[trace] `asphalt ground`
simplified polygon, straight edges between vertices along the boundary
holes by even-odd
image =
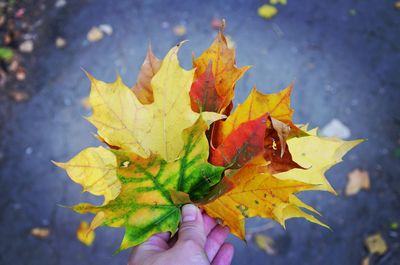
[[[117,70],[127,84],[133,84],[150,42],[156,55],[161,58],[174,45],[183,39],[189,40],[180,53],[183,68],[191,68],[191,52],[198,55],[211,43],[216,33],[209,25],[213,17],[225,18],[227,22],[226,32],[236,42],[238,66],[253,65],[253,68],[237,83],[235,103],[243,101],[255,84],[262,92],[276,92],[295,80],[292,104],[295,110],[294,120],[298,123],[309,123],[311,127],[323,126],[336,117],[350,129],[352,139],[365,138],[369,140],[344,157],[346,161],[329,171],[328,176],[339,195],[316,192],[304,194],[303,198],[323,214],[322,220],[331,226],[331,231],[299,219],[288,221],[286,230],[276,225],[262,233],[274,238],[277,254],[268,255],[257,247],[252,238],[245,243],[233,237],[229,239],[235,246],[236,252],[233,264],[275,265],[302,264],[337,264],[348,265],[361,264],[362,259],[368,255],[364,242],[366,236],[380,232],[390,248],[383,257],[371,256],[371,264],[400,264],[400,246],[399,233],[391,224],[400,222],[399,138],[400,114],[399,108],[400,92],[400,11],[393,7],[394,1],[354,0],[321,1],[315,0],[291,1],[285,6],[278,6],[279,12],[276,17],[268,21],[257,16],[257,8],[266,1],[69,1],[63,8],[48,8],[37,47],[32,55],[32,62],[27,68],[28,78],[25,84],[33,93],[31,99],[23,103],[2,102],[0,132],[0,264],[97,264],[126,264],[129,250],[113,256],[113,252],[118,246],[124,231],[110,228],[98,228],[94,245],[88,248],[76,240],[75,231],[81,219],[90,220],[90,216],[82,216],[57,205],[69,205],[84,201],[100,201],[80,192],[80,187],[69,180],[64,172],[51,164],[50,160],[66,161],[85,147],[100,145],[91,134],[95,129],[81,117],[90,112],[81,105],[81,100],[89,94],[89,83],[81,68],[106,81],[113,81]],[[367,169],[371,178],[371,189],[347,198],[343,193],[348,172],[356,168]],[[114,33],[95,43],[87,42],[86,35],[90,28],[101,24],[110,24]],[[49,238],[41,239],[32,236],[29,231],[34,227],[49,227],[51,232]],[[250,229],[258,229],[270,221],[255,219],[247,223]],[[176,36],[172,29],[175,25],[184,25],[188,33],[182,37]],[[60,35],[68,41],[64,49],[55,48],[54,41]]]

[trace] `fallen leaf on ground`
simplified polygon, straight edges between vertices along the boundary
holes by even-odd
[[[80,102],[82,106],[86,109],[91,109],[91,107],[89,97],[84,97]]]
[[[16,78],[18,81],[22,81],[26,79],[26,72],[24,68],[20,67],[18,67],[15,74]]]
[[[8,67],[9,72],[10,71],[13,72],[17,71],[18,67],[19,69],[19,64],[18,60],[14,59],[12,60],[11,61]]]
[[[107,35],[110,35],[108,36],[112,35],[113,31],[113,29],[111,25],[107,24],[102,24],[97,27],[101,30],[101,31]]]
[[[67,43],[65,39],[61,37],[57,37],[55,43],[55,44],[57,48],[61,48],[65,47]]]
[[[31,231],[31,235],[32,235],[39,238],[47,238],[50,234],[50,229],[48,228],[35,227],[37,228],[32,228]]]
[[[12,90],[10,93],[10,95],[14,101],[19,102],[23,102],[29,99],[30,97],[30,96],[27,92],[19,90]]]
[[[12,49],[10,48],[4,47],[0,47],[0,59],[5,60],[7,61],[12,59],[14,55],[14,53]]]
[[[24,16],[26,9],[24,8],[19,8],[15,13],[15,17],[18,18],[22,18],[20,17]]]
[[[366,257],[362,260],[362,261],[361,265],[370,265],[370,257],[368,256]]]
[[[270,255],[274,255],[276,254],[276,250],[274,245],[274,241],[273,238],[270,237],[262,234],[255,234],[254,238],[255,240],[256,245],[262,250],[265,252]]]
[[[104,36],[103,31],[97,27],[92,27],[87,34],[87,40],[91,42],[96,42],[101,40]]]
[[[211,24],[212,28],[217,29],[221,29],[219,28],[223,27],[224,21],[221,19],[215,17],[211,20]]]
[[[378,233],[367,237],[365,240],[365,244],[370,254],[382,255],[386,253],[388,248],[386,243],[384,239],[380,233]]]
[[[391,222],[390,225],[390,229],[393,230],[397,230],[399,227],[399,223],[395,222]]]
[[[186,27],[183,25],[178,25],[174,27],[173,30],[173,31],[175,35],[181,37],[179,36],[183,36],[186,35],[187,31]]]
[[[337,137],[341,139],[345,139],[349,138],[351,134],[350,129],[339,120],[337,119],[332,119],[327,125],[322,128],[320,133],[321,133],[322,136],[331,137]]]
[[[95,233],[90,227],[89,223],[85,221],[81,221],[78,228],[76,232],[77,239],[81,242],[87,246],[91,246],[92,245],[95,238]]]
[[[286,5],[287,4],[287,0],[270,0],[270,4],[276,5],[277,4]]]
[[[33,51],[34,47],[33,41],[31,40],[27,40],[23,42],[19,45],[19,50],[24,53],[31,53]]]
[[[57,0],[55,4],[56,9],[57,8],[61,8],[63,7],[67,4],[66,0]]]
[[[346,187],[345,194],[348,196],[356,194],[362,189],[369,189],[370,187],[370,181],[368,172],[364,170],[356,169],[354,170],[348,174],[348,181]]]
[[[349,11],[349,15],[354,16],[358,15],[357,14],[357,10],[355,9],[350,9]]]
[[[262,6],[258,9],[258,15],[263,18],[268,19],[270,19],[275,16],[278,12],[277,8],[274,6],[267,4],[266,4]]]

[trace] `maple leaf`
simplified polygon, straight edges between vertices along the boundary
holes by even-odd
[[[96,213],[91,225],[91,230],[101,225],[116,227],[125,227],[125,234],[119,250],[122,250],[141,243],[153,234],[168,231],[174,234],[178,226],[180,218],[180,205],[175,205],[171,197],[171,191],[185,192],[194,200],[201,198],[208,193],[211,187],[219,182],[224,168],[212,165],[207,162],[208,156],[208,141],[205,135],[207,124],[200,118],[193,126],[183,131],[184,148],[179,155],[179,159],[169,162],[157,155],[144,158],[128,151],[112,150],[117,160],[116,176],[121,184],[121,191],[115,199],[101,206],[84,203],[77,205],[71,208],[80,213]]]
[[[161,61],[154,55],[150,46],[149,46],[146,57],[142,65],[139,73],[137,78],[137,82],[132,89],[135,94],[141,103],[146,104],[151,104],[154,100],[153,95],[153,91],[151,85],[151,80],[161,67]]]
[[[237,237],[244,238],[245,233],[244,226],[245,218],[256,216],[274,219],[284,226],[287,219],[301,217],[326,227],[311,213],[320,214],[295,196],[298,192],[313,190],[322,190],[336,193],[323,174],[331,167],[341,161],[344,154],[363,140],[345,141],[317,136],[316,131],[297,127],[292,120],[293,110],[290,106],[290,95],[294,84],[277,93],[265,95],[254,88],[244,103],[238,106],[232,114],[235,84],[250,67],[236,68],[235,50],[223,33],[224,27],[222,23],[218,36],[208,49],[199,57],[193,60],[194,69],[186,70],[180,67],[177,55],[181,44],[172,48],[162,61],[155,57],[150,48],[138,75],[138,80],[131,90],[118,76],[114,83],[105,83],[87,74],[91,82],[89,104],[94,113],[87,119],[97,128],[97,138],[109,147],[87,148],[66,163],[54,163],[66,170],[71,179],[82,186],[83,190],[105,198],[102,206],[83,203],[70,207],[77,212],[95,214],[92,222],[81,229],[90,232],[101,225],[125,228],[125,234],[118,251],[140,244],[155,233],[166,232],[176,233],[180,220],[180,207],[187,203],[197,203],[211,216],[220,219]]]
[[[229,106],[234,96],[234,88],[236,83],[251,66],[245,66],[241,68],[236,68],[235,53],[235,49],[229,47],[227,40],[224,34],[224,26],[223,24],[216,38],[209,48],[200,56],[193,60],[193,65],[196,69],[195,74],[195,80],[201,78],[205,79],[204,74],[211,63],[212,72],[215,86],[210,86],[207,82],[203,82],[203,88],[197,86],[197,90],[202,89],[204,93],[214,95],[218,94],[223,100],[222,104],[213,103],[216,108],[209,111],[221,113]],[[219,99],[218,97],[214,97],[215,100]],[[196,90],[196,86],[191,88]]]
[[[266,135],[264,141],[264,157],[266,160],[272,162],[268,166],[270,172],[273,174],[287,171],[293,168],[303,168],[299,164],[294,161],[290,152],[284,150],[288,150],[288,146],[285,138],[282,142],[282,140],[277,131],[273,128],[267,128]],[[281,139],[278,142],[277,139]]]
[[[292,124],[292,116],[294,111],[290,106],[290,95],[293,88],[293,83],[283,90],[274,94],[264,94],[253,88],[250,94],[244,102],[238,105],[236,109],[222,124],[220,129],[214,139],[216,144],[219,144],[224,139],[242,123],[256,118],[267,113],[273,118],[288,124]]]
[[[235,173],[230,179],[236,186],[225,194],[213,201],[202,206],[210,216],[220,219],[224,224],[230,228],[231,232],[240,238],[244,240],[245,233],[244,220],[249,217],[260,216],[258,217],[272,218],[284,226],[287,219],[297,217],[302,217],[312,222],[325,226],[313,216],[302,211],[300,208],[304,208],[313,212],[317,212],[312,207],[304,203],[293,194],[298,192],[315,189],[314,185],[294,180],[284,180],[274,177],[268,170],[268,163],[262,155],[255,158]]]
[[[217,112],[223,108],[224,97],[218,94],[215,84],[215,80],[214,76],[212,72],[212,63],[211,60],[207,68],[193,83],[190,91],[190,95],[192,103],[192,109],[197,112],[208,111],[217,111]]]
[[[316,185],[316,189],[323,190],[336,194],[335,191],[326,178],[324,173],[334,165],[342,161],[342,158],[346,153],[364,140],[345,141],[335,138],[317,136],[317,128],[306,132],[310,135],[308,136],[289,139],[287,143],[294,160],[304,168],[294,168],[288,171],[276,174],[274,175],[281,179],[297,179],[312,184]]]
[[[287,143],[295,161],[305,168],[294,168],[285,172],[273,174],[264,155],[257,157],[240,169],[229,180],[235,184],[234,188],[214,201],[207,203],[202,206],[210,216],[220,219],[231,229],[232,233],[243,239],[245,235],[244,224],[245,218],[257,216],[261,217],[272,218],[284,226],[287,219],[297,217],[301,217],[318,224],[327,227],[312,215],[305,213],[300,209],[303,208],[318,214],[317,211],[297,198],[294,194],[302,191],[313,190],[323,190],[336,193],[324,176],[325,172],[334,165],[340,162],[345,153],[364,140],[346,141],[332,138],[317,137],[315,129],[307,132],[308,136],[288,139]]]
[[[278,252],[277,251],[275,248],[275,243],[273,239],[273,238],[270,237],[262,234],[256,234],[254,237],[256,244],[260,249],[264,251],[268,254],[270,255],[274,255]]]
[[[243,166],[254,157],[263,152],[264,148],[263,144],[265,136],[265,124],[267,119],[267,115],[262,115],[261,117],[243,123],[226,138],[215,150],[211,150],[210,160],[211,164],[223,166],[227,168],[239,168]]]
[[[121,188],[121,185],[116,176],[117,162],[115,155],[110,151],[102,147],[95,148],[91,147],[82,151],[68,162],[66,163],[53,162],[58,166],[66,170],[71,179],[82,186],[84,192],[88,192],[98,196],[104,196],[104,204],[107,204],[111,200],[115,199],[119,193]]]
[[[98,130],[98,134],[108,145],[118,147],[124,150],[133,152],[143,157],[149,157],[151,153],[158,154],[168,161],[176,159],[183,146],[183,142],[180,136],[183,130],[191,126],[200,115],[191,110],[189,92],[193,79],[194,70],[186,71],[180,67],[177,55],[180,45],[177,45],[169,51],[163,60],[160,68],[151,80],[151,84],[154,100],[152,104],[142,104],[131,90],[124,84],[119,76],[115,82],[110,84],[97,80],[88,74],[91,83],[90,104],[94,112],[88,119]],[[203,117],[210,123],[223,117],[216,113],[204,112]]]
[[[257,11],[259,16],[264,18],[266,19],[270,19],[275,16],[278,12],[278,9],[274,6],[267,4],[265,4],[260,7],[259,7]]]
[[[364,170],[356,169],[354,170],[348,174],[348,181],[346,186],[345,193],[348,196],[354,195],[358,193],[361,189],[366,189],[367,191],[370,187],[370,182],[369,173]]]
[[[294,125],[292,121],[293,110],[290,106],[290,94],[293,88],[293,83],[283,90],[274,94],[264,94],[258,91],[254,88],[243,104],[239,104],[235,111],[224,121],[218,122],[213,131],[211,142],[211,146],[219,146],[241,125],[249,121],[267,113],[270,118],[266,121],[265,128],[265,141],[264,139],[265,158],[271,162],[270,167],[273,173],[278,172],[286,171],[292,168],[301,167],[293,161],[289,152],[285,152],[287,146],[286,139],[295,136],[307,135]]]
[[[76,233],[78,240],[87,246],[91,246],[92,245],[95,238],[95,234],[93,230],[90,229],[90,225],[85,221],[81,221],[77,229]]]

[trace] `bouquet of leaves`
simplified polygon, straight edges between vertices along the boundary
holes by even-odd
[[[308,130],[307,126],[299,127],[292,122],[293,110],[290,106],[290,95],[294,84],[275,94],[264,94],[254,88],[246,100],[234,109],[232,101],[236,83],[250,67],[236,67],[234,48],[230,47],[221,29],[214,42],[201,56],[193,60],[193,69],[187,70],[180,67],[177,55],[181,44],[174,46],[161,61],[149,49],[135,85],[131,88],[124,84],[119,75],[114,83],[105,83],[87,74],[91,82],[91,90],[89,100],[93,113],[88,119],[97,129],[97,138],[108,147],[91,147],[82,151],[68,162],[55,164],[65,169],[71,179],[82,186],[85,191],[105,198],[102,206],[83,203],[71,207],[75,212],[95,214],[90,226],[91,231],[102,226],[125,228],[125,235],[118,250],[122,250],[140,244],[155,233],[166,232],[176,233],[180,220],[180,207],[187,202],[195,203],[222,224],[229,227],[233,234],[243,239],[245,235],[245,218],[257,216],[272,219],[284,226],[287,219],[299,217],[327,227],[314,216],[319,214],[315,209],[300,200],[295,194],[303,191],[316,190],[335,192],[324,175],[329,168],[340,161],[344,154],[362,141],[345,141],[317,136],[317,129]]]

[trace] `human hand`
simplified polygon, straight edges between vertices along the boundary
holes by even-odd
[[[171,264],[176,265],[229,265],[233,257],[234,247],[228,243],[224,243],[229,233],[229,229],[218,225],[214,219],[203,213],[194,205],[189,204],[182,207],[182,221],[178,233],[178,238],[176,242],[170,239],[170,233],[162,233],[154,235],[145,242],[134,248],[129,259],[128,265],[167,265]]]

